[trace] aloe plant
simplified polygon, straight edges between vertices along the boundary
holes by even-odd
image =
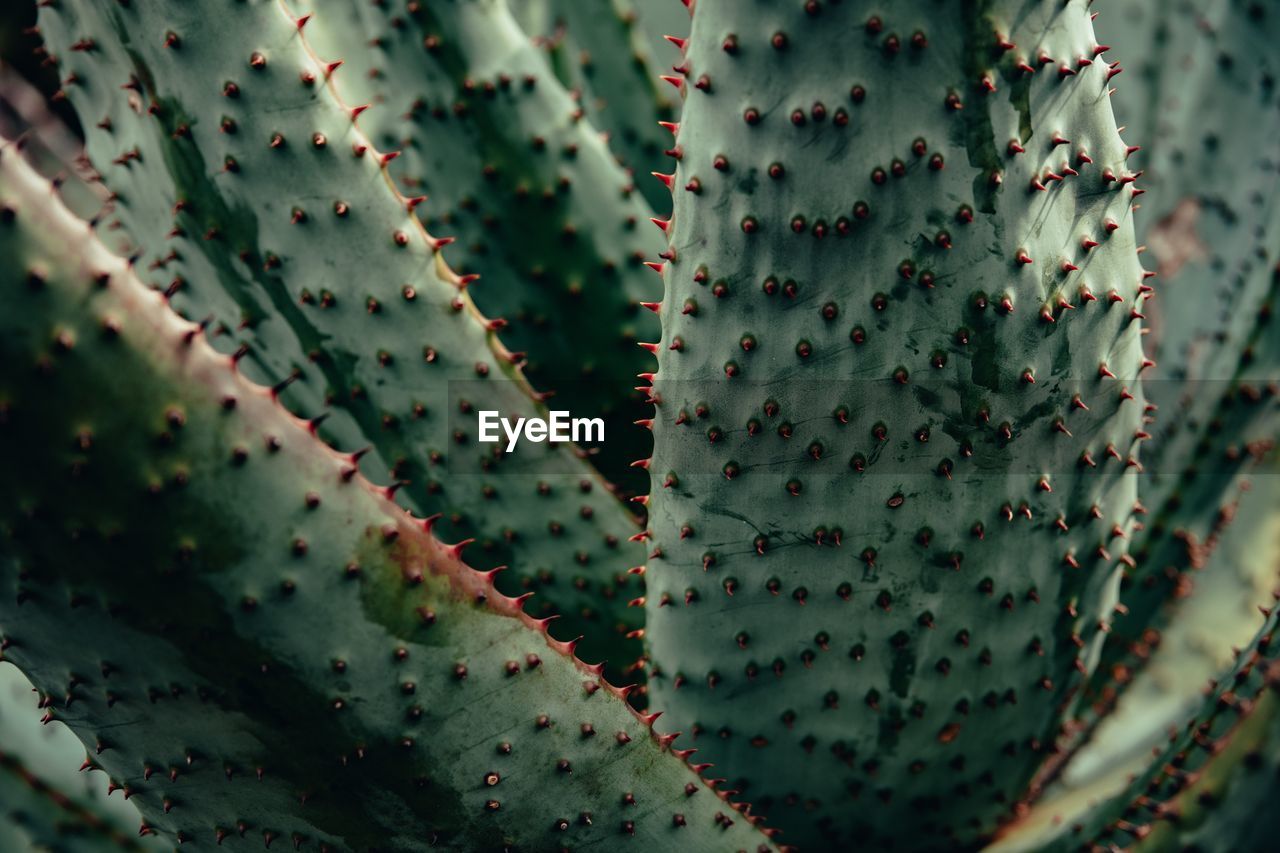
[[[208,347],[201,327],[177,317],[55,201],[12,151],[5,151],[6,254],[15,261],[6,302],[6,362],[17,365],[6,388],[7,449],[28,446],[41,434],[64,436],[38,453],[6,457],[6,469],[26,472],[6,494],[8,581],[22,607],[6,616],[6,657],[25,669],[46,696],[63,695],[57,715],[93,748],[93,760],[138,801],[147,824],[179,840],[233,835],[316,843],[322,848],[525,843],[554,831],[581,840],[622,831],[660,842],[683,829],[765,842],[750,821],[725,818],[721,801],[648,730],[653,720],[626,707],[625,693],[573,656],[574,644],[545,637],[545,626],[493,587],[493,576],[461,562],[462,546],[441,543],[431,520],[413,518],[359,473],[349,456],[316,443],[310,424],[284,411],[270,390],[252,385],[237,372],[237,361]],[[323,730],[278,725],[298,706],[311,706]],[[53,474],[69,464],[86,488],[67,491]],[[55,248],[73,239],[84,253],[61,265]],[[110,417],[132,397],[135,418]],[[100,393],[80,398],[74,389],[90,385]],[[128,528],[130,517],[150,519],[146,527]],[[56,657],[38,651],[44,643],[57,644]]]
[[[1088,3],[688,0],[666,48],[645,23],[668,11],[625,0],[223,0],[213,3],[53,0],[38,4],[39,56],[58,82],[0,75],[0,570],[0,654],[16,690],[0,706],[0,841],[13,848],[95,851],[202,846],[328,850],[552,850],[635,843],[656,850],[1250,848],[1270,830],[1248,817],[1274,796],[1275,732],[1274,498],[1280,419],[1274,65],[1267,50],[1280,14],[1245,0],[1127,1],[1094,17]],[[547,421],[555,410],[605,422],[604,442],[486,441],[484,416]],[[27,743],[42,720],[58,737]]]

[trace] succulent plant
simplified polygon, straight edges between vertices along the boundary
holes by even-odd
[[[794,807],[812,827],[799,843],[888,845],[906,819],[946,844],[970,844],[1029,783],[1068,703],[1096,659],[1115,604],[1115,585],[1135,522],[1137,444],[1143,437],[1141,302],[1148,287],[1136,253],[1129,212],[1133,177],[1105,95],[1109,75],[1085,13],[1070,6],[1019,19],[1013,6],[900,10],[860,21],[836,7],[811,16],[751,4],[700,2],[686,51],[692,79],[679,132],[678,192],[670,229],[677,258],[667,265],[659,378],[649,529],[660,556],[646,573],[650,651],[664,677],[651,682],[655,700],[731,778],[744,777],[756,802],[774,818]],[[1023,71],[1031,43],[1054,73]]]
[[[37,5],[38,69],[0,72],[0,621],[0,760],[0,846],[61,851],[284,846],[316,851],[571,850],[612,843],[661,850],[1261,849],[1280,762],[1276,588],[1280,341],[1272,321],[1280,278],[1275,40],[1280,10],[1249,0],[1125,0],[1095,16],[1085,0],[869,3],[862,0],[685,0],[689,22],[659,51],[645,22],[660,11],[636,0],[45,0]],[[603,443],[486,443],[481,413],[544,421],[555,410],[605,421]]]
[[[730,821],[720,800],[648,730],[653,718],[626,707],[625,694],[573,656],[575,643],[549,639],[545,627],[493,587],[493,573],[475,571],[461,561],[462,546],[442,544],[433,531],[435,519],[416,520],[393,503],[389,490],[366,481],[349,457],[314,440],[312,424],[283,410],[271,389],[253,385],[237,371],[237,359],[208,347],[202,326],[179,318],[63,208],[10,150],[5,155],[5,250],[16,273],[5,288],[6,363],[22,365],[7,376],[7,449],[43,447],[43,451],[5,456],[16,486],[6,492],[8,586],[22,607],[6,615],[7,653],[46,695],[67,695],[56,715],[93,748],[92,760],[140,803],[147,826],[179,841],[236,834],[337,848],[527,844],[558,830],[579,841],[626,832],[668,845],[676,832],[743,844],[766,839],[748,820]],[[286,722],[308,705],[323,731]],[[84,251],[60,264],[57,246],[79,242]],[[136,417],[112,418],[117,408],[130,408]]]

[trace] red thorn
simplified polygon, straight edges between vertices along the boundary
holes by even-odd
[[[477,571],[477,573],[483,577],[488,586],[492,587],[495,585],[497,575],[501,572],[507,570],[508,566],[499,566],[485,571]]]

